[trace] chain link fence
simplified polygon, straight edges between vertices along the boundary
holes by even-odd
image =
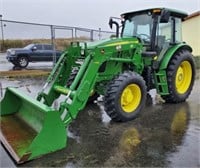
[[[40,24],[36,23],[22,22],[10,20],[2,20],[1,18],[0,23],[0,28],[1,33],[0,38],[0,52],[4,52],[9,48],[19,48],[24,47],[29,44],[32,43],[50,43],[54,45],[55,49],[63,50],[69,46],[72,41],[93,41],[102,39],[110,37],[115,32],[101,30],[101,28],[97,29],[90,29],[78,27],[75,27],[56,25]]]

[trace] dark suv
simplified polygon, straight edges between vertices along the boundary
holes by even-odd
[[[7,50],[7,60],[12,63],[16,66],[19,67],[24,68],[28,66],[29,62],[34,62],[49,61],[53,61],[53,51],[54,53],[53,46],[50,44],[30,44],[23,48],[12,48]],[[61,55],[62,52],[56,50],[56,61],[58,60]]]

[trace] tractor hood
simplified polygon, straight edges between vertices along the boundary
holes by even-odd
[[[98,47],[112,47],[121,45],[130,44],[135,45],[133,44],[138,44],[139,42],[138,38],[134,37],[129,38],[125,37],[127,38],[113,38],[101,40],[93,42],[88,42],[87,44],[87,48],[90,50],[94,49]]]

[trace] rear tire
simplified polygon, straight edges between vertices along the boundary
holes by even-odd
[[[171,59],[167,68],[167,78],[169,93],[169,95],[163,96],[162,97],[165,101],[167,103],[176,103],[183,102],[187,99],[191,92],[194,84],[195,76],[195,66],[192,54],[189,51],[185,50],[181,50],[181,51],[175,54]]]
[[[146,101],[147,90],[146,87],[145,82],[141,76],[135,73],[129,71],[121,74],[117,76],[108,84],[105,96],[104,106],[107,113],[111,118],[112,120],[117,121],[127,121],[136,118],[144,106]]]

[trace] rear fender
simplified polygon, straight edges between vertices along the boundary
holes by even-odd
[[[170,48],[169,48],[164,57],[162,61],[161,62],[159,69],[160,70],[166,69],[168,66],[169,62],[173,56],[177,51],[182,50],[182,49],[187,50],[191,52],[192,52],[192,48],[188,45],[184,43],[180,43],[182,44],[178,44]]]
[[[190,46],[183,43],[182,43],[171,47],[171,48],[168,49],[160,63],[160,65],[157,70],[154,74],[154,78],[156,82],[155,83],[157,91],[160,95],[168,95],[169,93],[168,85],[167,80],[167,74],[166,70],[168,66],[170,61],[175,53],[178,51],[183,50],[187,50],[191,52],[192,52],[192,48]]]

